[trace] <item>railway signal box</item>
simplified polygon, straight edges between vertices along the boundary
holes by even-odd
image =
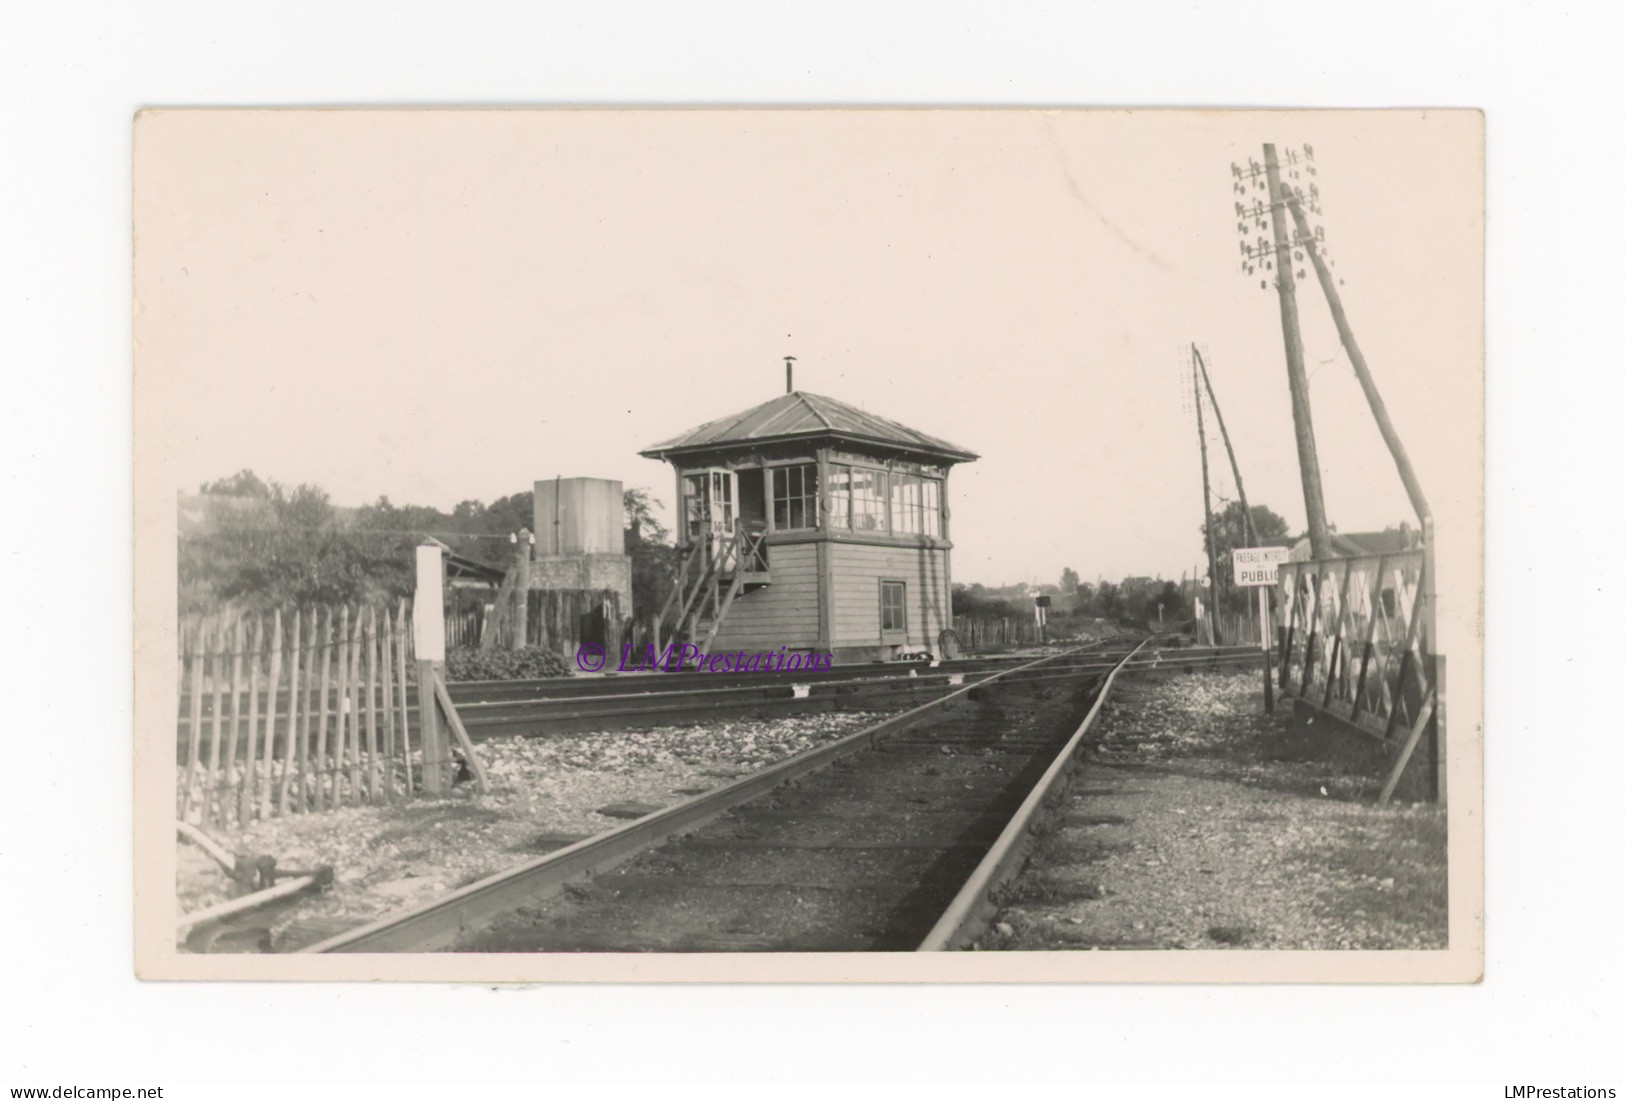
[[[978,458],[966,449],[829,397],[793,391],[736,414],[704,424],[640,453],[670,463],[675,470],[682,566],[676,591],[661,615],[662,638],[692,641],[709,651],[834,653],[837,662],[875,661],[921,652],[942,656],[942,633],[952,626],[949,476],[952,466]]]

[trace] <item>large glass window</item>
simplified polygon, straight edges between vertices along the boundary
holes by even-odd
[[[940,487],[936,480],[911,474],[893,474],[891,490],[891,529],[897,533],[919,534],[935,537],[940,536]]]
[[[892,474],[892,531],[919,536],[942,536],[942,508],[941,485],[934,477],[922,477],[917,474]]]
[[[904,582],[888,581],[881,581],[881,628],[883,632],[906,632],[906,586]]]
[[[774,530],[781,531],[813,528],[817,526],[817,490],[816,465],[807,465],[772,467],[772,497]]]
[[[833,463],[830,468],[830,525],[832,529],[865,532],[883,532],[887,530],[887,505],[885,485],[885,471]]]
[[[885,492],[885,472],[862,468],[853,468],[851,473],[852,527],[854,531],[885,531],[887,527]]]
[[[850,530],[850,466],[831,464],[828,469],[828,479],[826,487],[826,498],[828,502],[827,527],[832,530]]]

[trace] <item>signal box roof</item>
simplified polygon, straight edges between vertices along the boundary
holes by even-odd
[[[646,458],[669,459],[696,452],[781,441],[825,437],[858,445],[869,444],[953,462],[972,461],[979,457],[974,452],[830,397],[793,391],[734,415],[709,422],[640,452]]]

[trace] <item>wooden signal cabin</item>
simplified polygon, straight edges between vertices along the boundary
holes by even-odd
[[[968,450],[831,398],[794,390],[746,411],[705,424],[641,452],[676,468],[679,539],[682,556],[678,583],[659,620],[660,642],[689,640],[708,653],[833,653],[835,662],[890,660],[909,654],[942,655],[941,634],[951,627],[951,549],[947,481],[952,465],[978,458]]]

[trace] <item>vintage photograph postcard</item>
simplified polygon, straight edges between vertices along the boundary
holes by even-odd
[[[961,109],[158,109],[134,118],[135,920],[137,974],[150,979],[828,982],[1475,982],[1483,962],[1484,117],[1476,111]]]

